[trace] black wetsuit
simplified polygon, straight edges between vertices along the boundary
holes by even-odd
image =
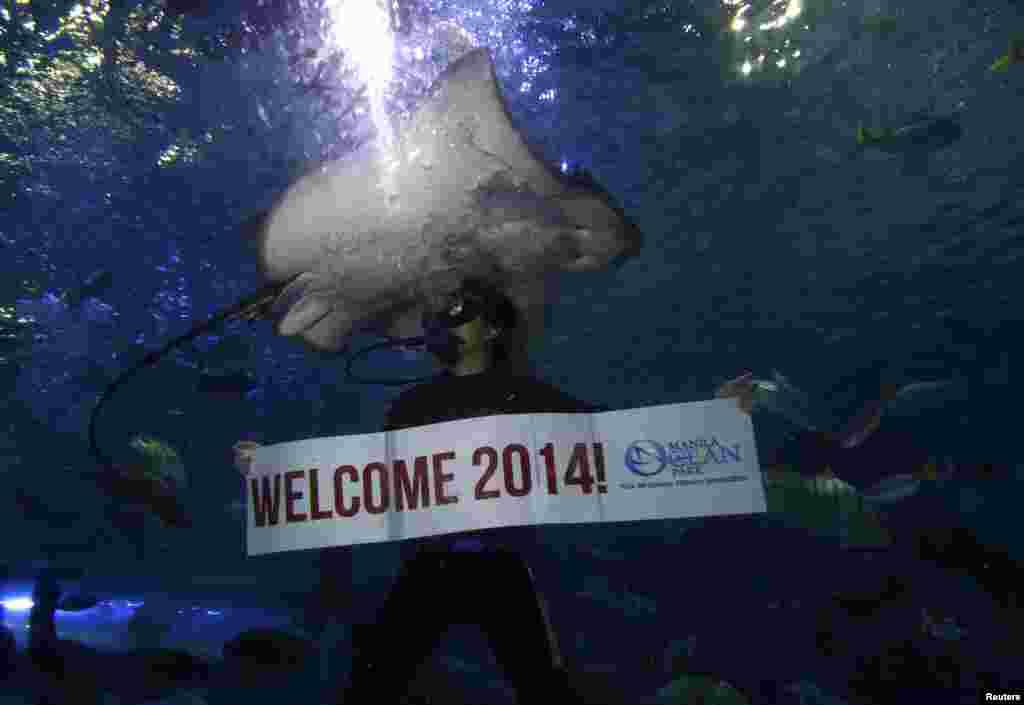
[[[397,430],[455,420],[502,414],[551,413],[576,413],[602,411],[603,407],[587,404],[568,395],[552,385],[527,375],[511,374],[496,369],[478,374],[462,376],[446,376],[408,389],[395,400],[386,418],[385,430]]]
[[[346,702],[391,705],[404,695],[419,666],[426,661],[451,624],[478,624],[489,641],[497,662],[517,694],[519,704],[574,702],[576,697],[569,685],[546,613],[523,555],[536,545],[534,527],[510,527],[406,541],[403,547],[403,568],[375,623],[364,632],[356,646],[359,652],[353,671],[353,689]],[[400,395],[389,412],[384,430],[397,430],[447,421],[491,415],[523,413],[575,413],[600,411],[535,378],[495,370],[468,376],[448,376],[413,388]]]

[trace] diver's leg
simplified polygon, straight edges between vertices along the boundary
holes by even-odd
[[[353,657],[352,684],[342,701],[346,705],[394,705],[405,694],[419,667],[428,659],[450,624],[447,610],[449,597],[446,593],[444,554],[423,550],[404,565],[375,622],[364,626],[354,644],[356,652]]]
[[[561,659],[557,643],[543,600],[537,591],[530,569],[518,555],[507,550],[499,549],[480,554],[481,572],[488,577],[480,605],[480,625],[488,639],[497,661],[516,693],[518,705],[533,705],[543,703],[577,703],[582,701],[573,690]]]

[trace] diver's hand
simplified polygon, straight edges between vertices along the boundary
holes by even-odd
[[[726,382],[717,389],[715,396],[720,399],[735,398],[741,411],[747,414],[752,412],[755,400],[755,386],[753,382],[753,373],[748,372],[732,380]]]
[[[247,477],[251,470],[253,459],[252,452],[261,447],[261,444],[253,441],[243,440],[236,443],[232,448],[234,455],[234,464],[243,477]]]

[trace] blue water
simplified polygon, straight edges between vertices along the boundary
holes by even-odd
[[[979,480],[967,473],[889,510],[894,527],[961,526],[1019,561],[1024,553],[1015,520],[1021,494],[1015,365],[1022,349],[1019,277],[1024,273],[1024,167],[1020,146],[1024,66],[989,72],[1022,22],[1020,3],[848,1],[733,4],[693,1],[399,2],[413,30],[393,37],[404,61],[385,108],[395,114],[415,104],[463,40],[492,50],[513,118],[550,162],[588,169],[619,201],[647,238],[642,254],[615,271],[562,276],[549,298],[547,330],[531,352],[535,373],[577,398],[617,409],[709,399],[719,384],[749,370],[766,379],[774,368],[841,418],[878,394],[879,384],[957,379],[964,393],[881,424],[961,469],[992,462],[997,479]],[[216,660],[225,641],[247,627],[295,624],[303,596],[319,579],[311,551],[246,558],[230,448],[240,437],[269,442],[377,431],[398,388],[346,384],[339,358],[311,353],[262,324],[237,323],[196,340],[121,388],[104,412],[99,439],[122,462],[133,434],[154,434],[179,450],[188,474],[192,530],[165,530],[152,516],[122,516],[92,480],[87,428],[97,396],[129,363],[261,286],[254,253],[238,229],[318,160],[342,158],[366,136],[369,116],[344,112],[358,80],[322,59],[343,40],[314,39],[315,11],[292,14],[246,0],[209,3],[172,18],[157,0],[126,2],[117,68],[109,73],[83,16],[54,2],[2,11],[5,82],[0,80],[0,400],[0,500],[7,601],[27,597],[44,565],[80,572],[66,590],[92,590],[110,601],[163,599],[182,607],[166,643]],[[551,555],[535,567],[564,649],[593,683],[611,683],[638,700],[653,696],[673,675],[643,664],[696,634],[690,669],[716,673],[765,702],[801,702],[790,684],[808,682],[829,696],[855,703],[850,681],[885,645],[906,640],[960,664],[960,686],[926,679],[904,687],[976,702],[979,670],[1009,673],[1008,658],[994,646],[1008,619],[973,579],[895,552],[871,563],[842,550],[837,536],[809,534],[762,517],[552,528],[544,533]],[[826,658],[814,645],[815,615],[833,592],[879,580],[893,570],[915,577],[915,597],[888,616],[839,629],[850,653]],[[465,684],[471,702],[511,702],[511,696],[478,633],[455,632],[434,665]],[[914,158],[854,146],[857,126],[898,129],[922,114],[954,118],[963,130],[958,141]],[[378,607],[398,567],[396,545],[359,546],[352,602],[365,616]],[[323,698],[348,671],[347,631],[342,624],[297,680],[310,703]],[[101,649],[125,649],[119,612],[102,611],[77,618],[58,615],[60,633]],[[754,420],[760,458],[784,457],[795,428],[775,416],[759,413]],[[248,371],[252,386],[214,399],[195,392],[200,371]],[[966,629],[954,645],[921,635],[920,607],[950,615]],[[406,351],[367,364],[377,376],[418,376],[428,367]],[[113,282],[73,305],[65,298],[96,272],[110,272]],[[244,692],[225,687],[176,696],[226,704]],[[24,616],[13,602],[3,616],[24,644]],[[40,500],[47,510],[29,511],[12,496],[15,486]],[[27,675],[5,701],[13,703],[36,687]],[[337,11],[323,27],[361,25]],[[280,703],[281,690],[244,694]]]

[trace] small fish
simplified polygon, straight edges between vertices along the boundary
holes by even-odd
[[[271,628],[254,628],[242,632],[223,645],[223,656],[226,663],[235,670],[246,676],[271,675],[285,673],[300,669],[312,653],[312,646],[309,640],[291,633]]]
[[[601,546],[595,545],[577,545],[577,550],[581,553],[598,560],[615,562],[628,560],[628,555],[620,552],[613,551]]]
[[[184,650],[164,648],[143,648],[134,650],[104,655],[103,674],[112,674],[106,677],[110,681],[102,683],[103,689],[113,694],[119,702],[144,702],[158,700],[169,697],[173,693],[179,693],[185,688],[208,685],[211,674],[210,663]]]
[[[1004,72],[1008,70],[1011,65],[1018,65],[1024,63],[1024,36],[1017,36],[1010,40],[1009,48],[1007,53],[1001,56],[990,66],[989,70],[993,72]]]
[[[863,28],[867,30],[883,36],[887,36],[895,31],[898,27],[899,21],[895,16],[880,14],[866,16],[862,23]]]
[[[922,632],[928,637],[941,641],[958,641],[967,635],[967,630],[960,626],[954,618],[950,616],[938,618],[932,615],[928,608],[921,607],[922,624],[921,622]]]
[[[209,13],[210,5],[208,0],[166,0],[164,8],[168,16],[175,17],[186,15],[205,15]]]
[[[1020,584],[1024,581],[1024,569],[1018,559],[1003,547],[981,542],[973,531],[967,528],[942,526],[925,529],[912,534],[910,543],[916,556],[923,560],[936,563],[948,571],[972,577],[996,602],[1003,609],[1019,609],[1021,602]]]
[[[754,392],[754,410],[761,408],[774,412],[802,429],[813,431],[818,431],[828,423],[827,417],[819,410],[814,409],[808,395],[791,384],[787,378],[777,371],[772,370],[772,380],[753,380]]]
[[[78,594],[65,597],[58,603],[57,610],[65,612],[79,612],[89,610],[100,604],[99,598],[93,595],[85,594]]]
[[[46,542],[38,545],[38,552],[51,560],[66,559],[71,556],[80,555],[86,555],[95,552],[97,544],[95,536],[73,543],[68,542],[54,543]]]
[[[976,479],[994,479],[997,475],[995,463],[986,462],[988,463],[980,463],[970,467],[973,475]]]
[[[909,587],[906,582],[895,576],[888,576],[880,590],[872,592],[837,592],[832,595],[833,602],[851,616],[861,618],[871,617],[887,604],[894,603],[909,593]]]
[[[856,489],[835,475],[830,467],[826,466],[823,471],[803,480],[809,491],[820,496],[831,497],[838,497],[851,496],[856,494]]]

